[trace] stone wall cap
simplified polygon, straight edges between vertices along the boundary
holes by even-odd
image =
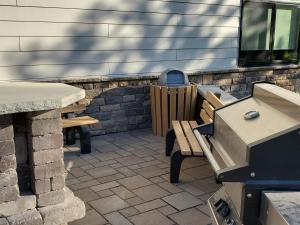
[[[0,82],[0,115],[7,114],[35,111],[50,110],[61,108],[65,107],[84,98],[85,96],[85,91],[79,88],[59,83],[50,83],[28,82]]]

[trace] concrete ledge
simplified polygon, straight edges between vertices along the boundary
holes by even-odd
[[[61,78],[62,79],[57,78],[49,79],[38,79],[32,81],[49,82],[54,82],[71,84],[80,83],[85,83],[108,82],[115,82],[128,81],[151,80],[155,80],[159,78],[159,73],[154,73],[150,74],[137,74],[125,75],[127,74],[121,75],[107,75],[89,76],[85,76],[85,75],[77,77]],[[300,64],[290,64],[288,65],[271,65],[267,66],[247,67],[239,67],[230,69],[216,70],[197,71],[192,71],[186,72],[190,76],[196,76],[210,74],[219,74],[230,73],[249,72],[258,71],[273,70],[296,69],[300,69]]]
[[[24,112],[38,111],[55,109],[62,108],[80,100],[85,97],[85,91],[81,89],[63,84],[53,83],[45,83],[23,82],[0,82],[0,114],[8,114]]]

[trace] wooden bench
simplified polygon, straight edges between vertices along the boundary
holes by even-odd
[[[87,106],[81,105],[72,105],[62,109],[62,119],[63,127],[66,138],[66,144],[68,145],[72,145],[76,143],[76,137],[75,133],[76,129],[79,132],[80,138],[81,153],[86,154],[91,153],[91,142],[90,133],[86,126],[89,125],[98,123],[100,122],[96,119],[89,116],[84,116],[76,117],[75,113],[81,112],[85,110]]]
[[[200,124],[195,121],[172,121],[173,128],[168,131],[166,137],[166,155],[169,156],[172,154],[171,158],[170,179],[170,183],[178,183],[181,166],[184,159],[188,157],[203,157],[204,155],[202,150],[192,130],[202,124],[207,124],[213,122],[214,110],[224,106],[224,104],[215,94],[208,90],[203,98],[199,115],[200,120]],[[180,149],[172,153],[174,145],[175,139],[177,140]],[[208,146],[210,145],[207,139],[205,139]]]

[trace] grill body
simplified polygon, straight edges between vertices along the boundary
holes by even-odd
[[[215,224],[234,225],[242,224],[247,225],[262,225],[262,221],[260,217],[261,211],[261,198],[263,191],[300,191],[300,95],[291,92],[268,83],[258,83],[253,86],[252,95],[215,111],[214,116],[214,124],[205,125],[194,130],[194,132],[200,143],[204,136],[209,139],[212,144],[209,148],[204,146],[204,151],[214,170],[218,181],[223,183],[223,187],[209,199],[209,203],[213,219]]]

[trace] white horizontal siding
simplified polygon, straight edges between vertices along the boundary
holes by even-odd
[[[172,38],[180,37],[184,38],[199,37],[238,37],[238,28],[224,27],[221,29],[212,29],[212,27],[198,27],[176,26],[158,26],[126,25],[109,25],[109,36],[112,37],[174,37]]]
[[[0,37],[0,51],[19,51],[19,38],[17,37]]]
[[[101,1],[89,0],[51,0],[46,1],[36,0],[18,0],[18,6],[29,6],[50,7],[69,8],[92,9],[104,10],[127,11],[148,12],[167,13],[172,14],[176,13],[181,14],[193,14],[214,15],[239,16],[239,6],[225,6],[221,4],[223,3],[212,5],[214,4],[200,4],[181,2],[155,1],[150,1],[132,0],[124,2],[124,0]]]
[[[122,51],[118,50],[117,52],[115,51],[47,51],[25,52],[0,52],[0,66],[30,65],[54,64],[58,64],[62,63],[66,64],[83,63],[96,63],[115,62],[119,63],[126,62],[135,62],[144,61],[148,62],[155,61],[167,61],[176,60],[176,50],[144,50]]]
[[[229,48],[227,49],[191,49],[177,50],[177,60],[185,60],[204,59],[216,59],[220,58],[221,59],[232,58],[236,58],[237,56],[237,48]]]
[[[25,7],[20,7],[2,6],[0,16],[0,20],[17,21],[29,21],[54,22],[77,23],[92,23],[115,24],[138,24],[161,25],[177,25],[179,15],[173,14],[145,13],[139,12],[131,12],[129,15],[128,12],[111,11],[91,10],[72,9],[56,8],[47,8]]]
[[[230,69],[236,66],[236,58],[228,58],[226,59],[211,59],[195,60],[173,61],[154,62],[148,63],[144,62],[128,63],[109,63],[110,75],[121,75],[125,73],[130,74],[141,74],[158,73],[168,68],[177,68],[181,70],[189,72],[196,71],[200,69],[203,71],[209,70]]]
[[[154,49],[161,50],[172,49],[207,48],[228,48],[232,47],[232,38],[110,38],[100,37],[98,38],[94,37],[20,37],[20,46],[22,51],[38,51],[57,50],[55,51],[64,50],[72,51],[89,50],[105,51],[112,50],[141,50],[139,49],[147,50]]]
[[[108,24],[78,24],[74,28],[68,23],[54,23],[32,22],[20,22],[2,21],[0,24],[0,36],[61,36],[59,37],[68,36],[108,36]]]
[[[238,42],[240,5],[239,0],[133,0],[129,1],[117,0],[104,1],[100,0],[22,0],[15,1],[9,0],[0,0],[0,80],[17,79],[38,79],[86,76],[139,74],[158,73],[170,67],[176,67],[186,71],[226,69],[236,67]]]
[[[1,67],[0,68],[0,80],[12,80],[43,79],[56,78],[61,79],[71,77],[82,77],[83,75],[87,76],[96,76],[105,74],[109,74],[109,69],[107,64],[70,64],[68,65],[49,65],[27,66]]]
[[[16,1],[18,0],[0,0],[0,5],[16,5],[17,4]]]

